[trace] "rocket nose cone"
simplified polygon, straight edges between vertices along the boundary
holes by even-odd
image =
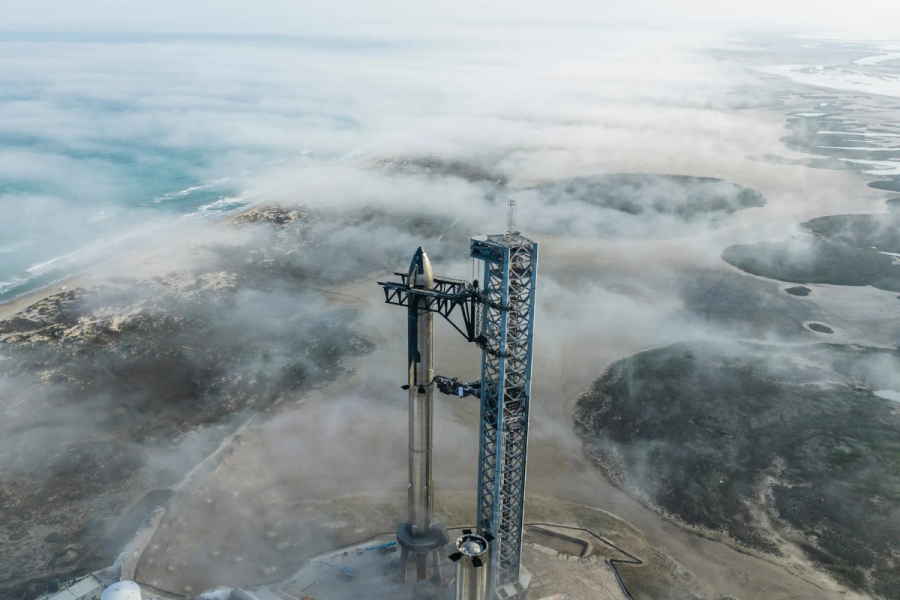
[[[409,272],[410,278],[410,285],[417,287],[423,287],[427,289],[433,288],[434,282],[434,276],[430,260],[421,245],[414,255],[411,263]]]

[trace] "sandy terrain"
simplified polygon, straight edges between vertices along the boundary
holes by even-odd
[[[82,278],[72,278],[22,296],[14,300],[3,303],[0,303],[0,320],[4,320],[21,312],[38,301],[45,299],[60,292],[81,287],[86,283]]]

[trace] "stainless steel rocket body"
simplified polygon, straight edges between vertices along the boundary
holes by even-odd
[[[416,579],[421,581],[428,577],[428,558],[432,563],[431,572],[435,580],[441,580],[440,555],[439,550],[447,541],[446,532],[442,525],[433,519],[433,475],[432,471],[433,443],[433,307],[430,303],[435,299],[427,291],[435,289],[435,282],[431,264],[421,246],[414,255],[405,283],[408,313],[408,364],[409,422],[408,443],[409,455],[408,518],[399,524],[396,538],[401,548],[400,578],[405,582],[409,563],[415,564]]]
[[[423,532],[432,526],[432,510],[433,488],[432,482],[433,386],[431,382],[433,374],[433,315],[429,312],[421,312],[418,316],[410,309],[410,327],[415,327],[416,347],[418,358],[410,356],[409,373],[409,507],[408,524]]]
[[[409,384],[409,459],[408,524],[412,537],[419,532],[424,534],[433,526],[433,482],[432,478],[433,450],[433,313],[419,308],[425,299],[418,295],[409,304],[408,322],[409,334],[408,368]],[[434,278],[430,261],[420,247],[414,256],[410,269],[410,286],[422,289],[434,289]]]

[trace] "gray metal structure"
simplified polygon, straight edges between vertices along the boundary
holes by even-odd
[[[524,598],[531,577],[521,566],[522,535],[530,401],[536,280],[538,261],[538,244],[512,230],[504,234],[472,239],[470,256],[484,263],[484,287],[479,289],[478,283],[432,276],[433,287],[419,286],[415,257],[409,273],[398,273],[401,282],[378,282],[384,289],[387,303],[408,307],[410,320],[410,520],[401,525],[397,538],[405,552],[413,547],[408,538],[414,534],[414,496],[419,503],[421,488],[413,494],[414,453],[413,434],[423,430],[421,424],[414,426],[415,414],[423,414],[412,392],[424,386],[429,438],[427,481],[430,507],[431,488],[430,473],[431,394],[435,383],[442,392],[460,396],[480,396],[481,410],[477,506],[477,533],[489,542],[488,587],[490,597],[503,600]],[[452,378],[434,376],[430,368],[413,376],[413,349],[421,346],[419,333],[413,334],[413,321],[418,333],[423,312],[441,314],[471,342],[482,349],[481,382],[461,383]],[[458,306],[463,318],[462,327],[449,318]],[[433,322],[426,321],[429,332]]]
[[[418,303],[415,298],[410,304],[408,312],[408,336],[409,434],[409,470],[408,525],[416,530],[426,531],[432,526],[433,512],[432,440],[433,432],[433,313],[418,310]],[[421,246],[413,258],[409,273],[410,283],[416,288],[430,290],[434,288],[434,276],[431,263]]]
[[[472,239],[471,256],[484,262],[484,298],[480,333],[482,352],[480,453],[477,508],[478,534],[492,536],[488,585],[498,598],[524,598],[530,577],[521,567],[521,557],[531,381],[536,280],[538,261],[538,244],[514,232],[489,236],[485,240]]]

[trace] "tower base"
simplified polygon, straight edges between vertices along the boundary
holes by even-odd
[[[519,575],[519,580],[515,582],[509,583],[501,586],[497,586],[494,591],[494,598],[498,600],[524,600],[527,596],[528,590],[532,576],[524,566],[520,566]]]
[[[407,579],[408,566],[413,562],[416,566],[416,580],[420,581],[428,579],[428,556],[432,554],[432,577],[435,582],[442,579],[440,563],[441,557],[440,553],[448,540],[446,530],[441,523],[435,522],[429,530],[412,533],[407,521],[402,521],[398,528],[397,540],[401,550],[400,578],[404,583]]]

